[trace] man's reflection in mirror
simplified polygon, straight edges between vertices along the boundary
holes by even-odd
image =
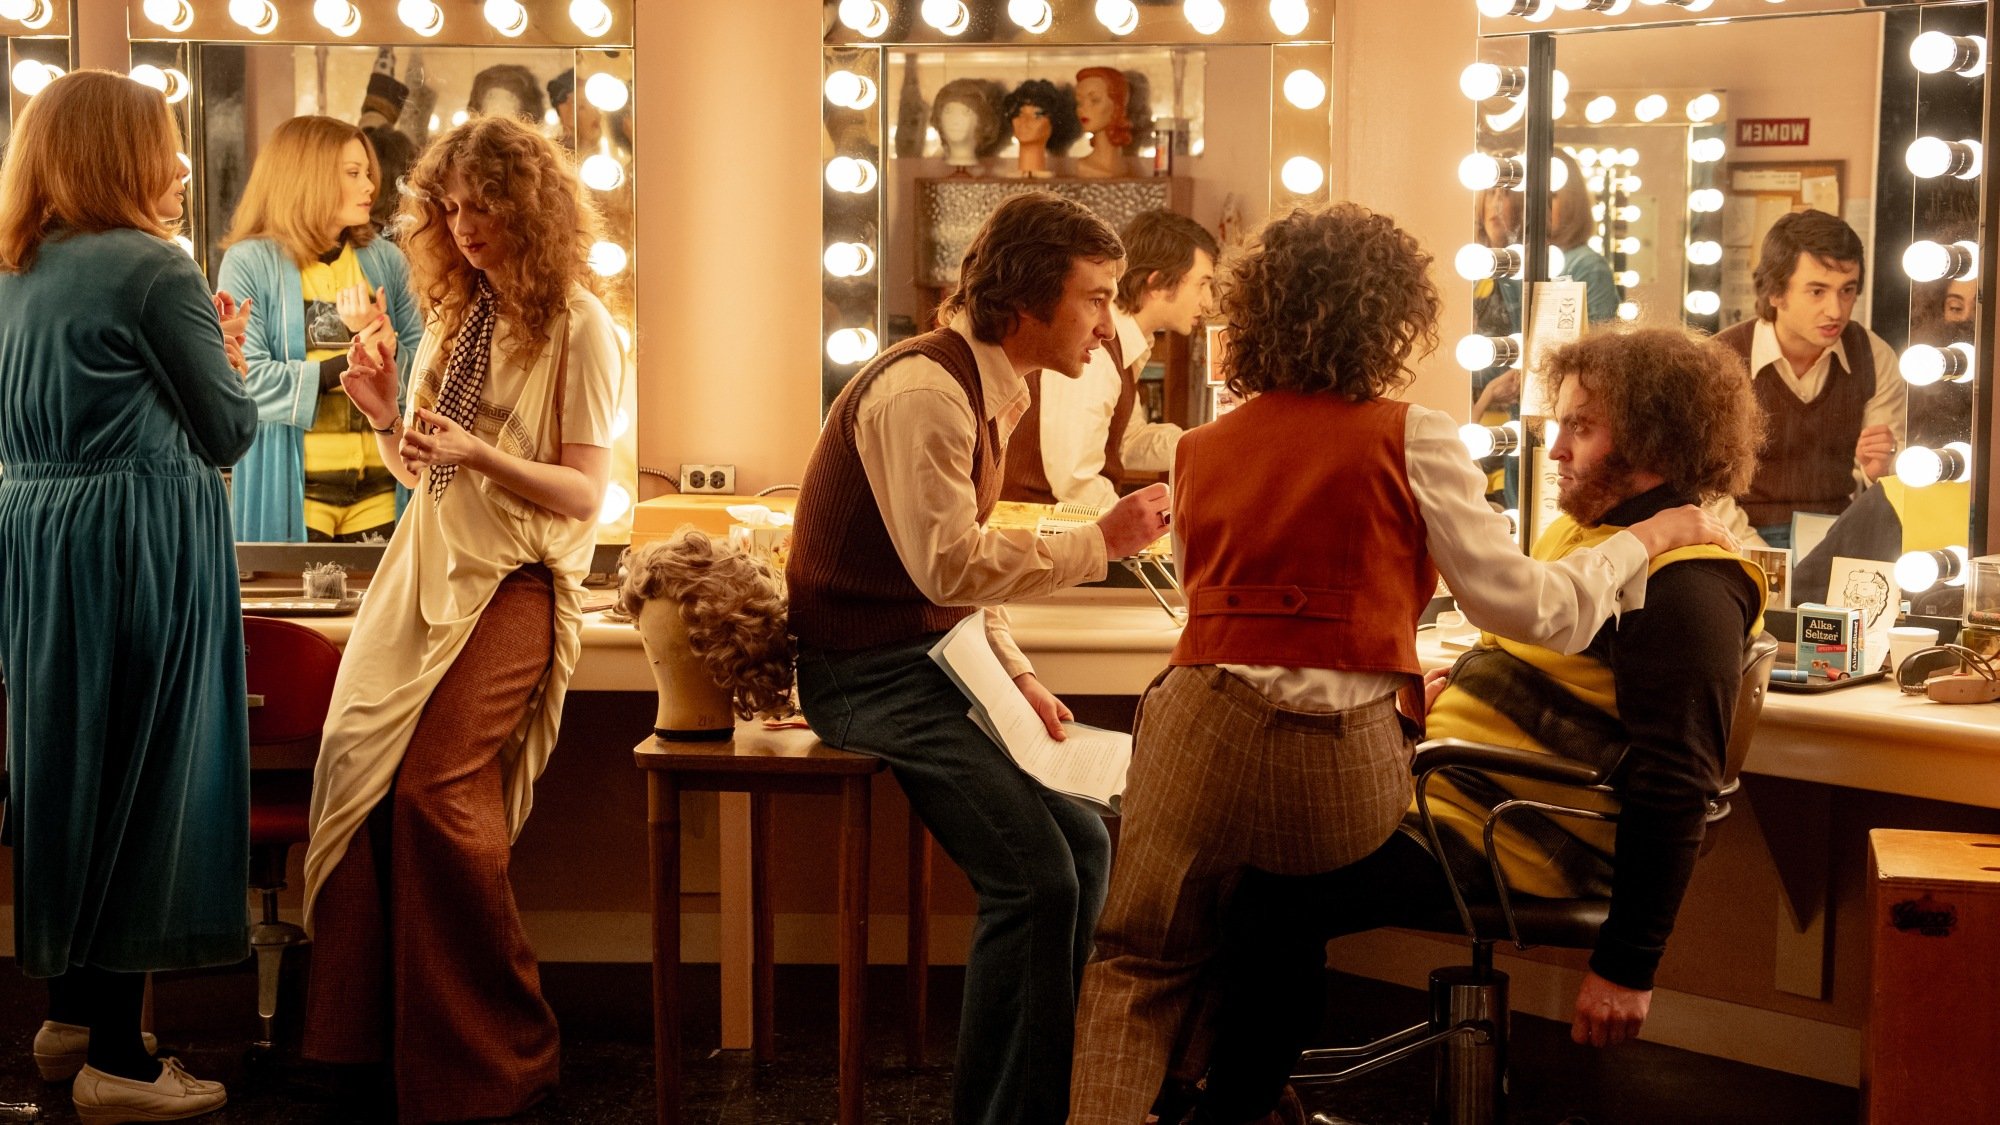
[[[1885,341],[1851,319],[1863,282],[1863,242],[1846,222],[1825,212],[1804,210],[1781,217],[1765,236],[1753,276],[1758,316],[1721,332],[1717,337],[1746,359],[1756,396],[1768,419],[1768,439],[1749,490],[1736,501],[1759,537],[1771,547],[1790,548],[1793,512],[1841,514],[1858,494],[1889,472],[1905,436],[1906,402],[1894,351]]]

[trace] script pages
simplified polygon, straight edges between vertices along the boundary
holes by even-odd
[[[1108,815],[1117,815],[1131,756],[1132,736],[1073,722],[1063,723],[1066,739],[1055,741],[1002,666],[988,643],[982,614],[974,613],[955,626],[929,653],[972,703],[968,715],[1021,769],[1045,787]]]

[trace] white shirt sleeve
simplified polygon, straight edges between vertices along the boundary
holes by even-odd
[[[1508,521],[1483,501],[1484,477],[1469,458],[1450,415],[1412,405],[1407,416],[1405,461],[1409,480],[1425,522],[1429,554],[1470,621],[1481,628],[1518,641],[1573,654],[1586,648],[1606,618],[1643,606],[1649,558],[1642,544],[1628,532],[1621,532],[1597,547],[1578,551],[1547,564],[1524,555],[1509,535]]]
[[[1041,428],[1040,437],[1044,473],[1057,500],[1107,508],[1118,500],[1114,485],[1103,476],[1104,448],[1117,398],[1117,373],[1103,349],[1095,350],[1081,375],[1073,379],[1050,369],[1040,373]]]
[[[1184,430],[1171,423],[1152,423],[1147,421],[1143,405],[1135,398],[1121,446],[1121,458],[1126,469],[1135,472],[1165,472],[1172,468],[1176,448]]]

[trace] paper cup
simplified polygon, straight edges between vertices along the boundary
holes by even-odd
[[[1892,673],[1899,668],[1906,657],[1923,649],[1937,644],[1939,633],[1933,627],[1892,627],[1889,631],[1889,668]]]

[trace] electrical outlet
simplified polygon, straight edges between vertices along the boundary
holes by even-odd
[[[735,488],[735,467],[731,465],[684,464],[680,466],[679,477],[680,492],[687,493],[732,494]]]

